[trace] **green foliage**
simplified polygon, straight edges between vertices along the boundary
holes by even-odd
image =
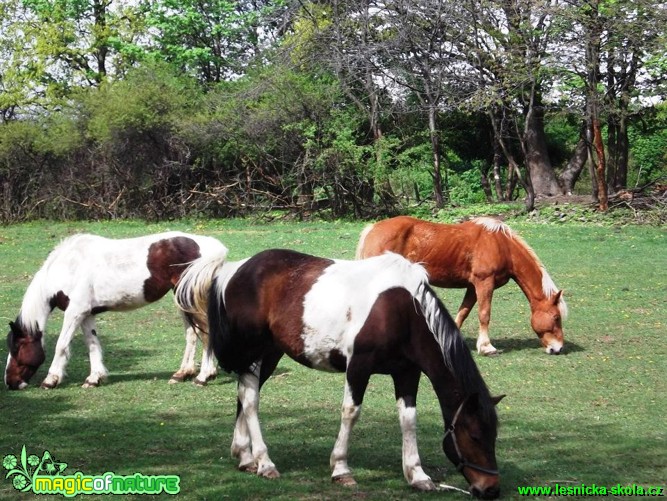
[[[125,137],[145,134],[149,132],[162,132],[169,131],[175,127],[179,117],[186,115],[197,101],[197,90],[192,80],[187,77],[176,75],[169,66],[162,64],[145,64],[130,71],[124,80],[106,83],[98,89],[89,90],[81,95],[84,104],[89,137],[97,142],[104,143],[112,140],[118,136]]]
[[[629,134],[632,171],[628,182],[640,185],[657,178],[667,176],[667,105],[662,105],[656,110],[655,117],[651,122],[652,126],[645,131],[646,122],[640,122],[631,127]]]

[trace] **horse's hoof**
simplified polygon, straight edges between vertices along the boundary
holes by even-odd
[[[436,490],[436,487],[434,483],[429,479],[430,480],[424,480],[416,482],[410,486],[416,490],[421,491],[432,491]]]
[[[332,477],[332,482],[343,486],[348,487],[357,485],[356,481],[351,474],[345,474],[334,477]]]
[[[239,471],[241,471],[247,473],[256,474],[258,470],[257,464],[254,462],[246,464],[240,464],[238,467]]]
[[[82,386],[82,388],[95,388],[100,386],[100,382],[99,381],[95,382],[89,382],[87,379]]]
[[[202,387],[207,385],[207,381],[201,381],[200,379],[196,378],[194,380],[193,378],[193,383],[195,386]]]
[[[57,383],[48,383],[45,381],[41,383],[40,388],[50,390],[50,389],[54,389],[57,385]]]
[[[187,378],[188,380],[188,375],[181,373],[176,373],[171,376],[171,377],[169,381],[169,384],[174,384],[185,381]]]
[[[478,347],[478,352],[480,355],[487,356],[494,356],[498,355],[503,351],[499,350],[498,351],[495,347],[488,345],[490,346],[483,346],[479,348]]]
[[[273,468],[269,468],[262,472],[258,474],[264,478],[271,479],[276,479],[280,477],[280,473],[278,471],[274,466]]]

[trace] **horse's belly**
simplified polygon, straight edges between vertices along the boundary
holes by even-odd
[[[337,336],[314,329],[306,327],[302,335],[303,347],[301,362],[315,369],[331,372],[340,372],[345,371],[347,363],[346,351],[342,345],[341,336]]]

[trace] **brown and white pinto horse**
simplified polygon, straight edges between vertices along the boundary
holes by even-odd
[[[184,273],[175,293],[175,300],[185,312],[197,315],[208,309],[209,344],[223,369],[239,374],[237,416],[231,450],[242,469],[270,478],[279,476],[262,436],[258,415],[260,388],[273,372],[284,353],[311,369],[346,372],[341,426],[330,460],[333,479],[347,485],[355,483],[346,458],[350,433],[359,416],[364,395],[371,373],[389,374],[393,378],[403,440],[402,462],[404,475],[410,485],[420,490],[433,490],[436,486],[422,468],[416,442],[416,396],[421,372],[431,380],[439,401],[446,431],[443,441],[444,452],[469,482],[471,493],[484,499],[499,496],[499,477],[495,455],[497,420],[494,404],[500,400],[491,396],[453,320],[430,287],[424,269],[393,253],[362,261],[340,261],[321,258],[286,250],[268,250],[242,262],[226,263],[224,255],[212,260],[199,260]]]
[[[529,301],[532,313],[531,324],[547,353],[560,354],[563,347],[562,321],[567,315],[567,307],[562,295],[532,249],[504,223],[491,218],[478,218],[458,224],[439,224],[401,215],[367,226],[361,234],[356,253],[358,259],[379,255],[387,251],[399,253],[411,261],[422,263],[427,271],[432,285],[447,288],[467,288],[456,318],[456,323],[459,329],[474,305],[478,302],[479,332],[476,345],[479,353],[487,355],[498,352],[491,343],[488,332],[493,291],[513,279],[519,286]]]
[[[42,388],[54,388],[63,380],[69,355],[69,345],[77,328],[81,327],[89,352],[91,371],[82,387],[96,386],[109,374],[102,360],[102,350],[95,327],[95,315],[107,311],[124,311],[138,308],[158,300],[174,287],[186,266],[199,257],[227,252],[226,247],[214,238],[175,232],[170,232],[136,238],[115,240],[87,234],[74,235],[66,239],[53,250],[28,287],[16,322],[10,322],[10,331],[7,337],[9,352],[4,378],[6,385],[11,389],[23,389],[45,359],[44,340],[46,321],[56,306],[65,312],[62,329],[56,346],[54,359],[42,384]],[[198,334],[186,322],[186,347],[181,366],[169,382],[176,382],[197,374],[194,359]],[[195,381],[202,384],[217,374],[214,360],[205,350],[200,371]],[[205,337],[205,331],[199,334]]]

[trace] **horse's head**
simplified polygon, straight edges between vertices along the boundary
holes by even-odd
[[[42,331],[29,332],[23,327],[20,322],[10,322],[10,331],[7,337],[7,341],[9,352],[4,379],[8,388],[13,390],[20,389],[24,389],[27,385],[30,379],[45,360],[45,354],[42,343]]]
[[[466,479],[470,486],[470,492],[473,496],[485,499],[495,499],[500,495],[499,476],[495,454],[495,445],[497,434],[497,419],[494,408],[484,409],[478,395],[471,395],[464,399],[460,404],[446,430],[442,446],[444,452]],[[492,402],[495,406],[505,395],[491,398]]]
[[[562,289],[541,302],[532,308],[531,323],[533,329],[536,333],[545,349],[547,354],[560,354],[563,348],[564,341],[563,338],[562,321],[567,312],[565,303],[562,297]]]

